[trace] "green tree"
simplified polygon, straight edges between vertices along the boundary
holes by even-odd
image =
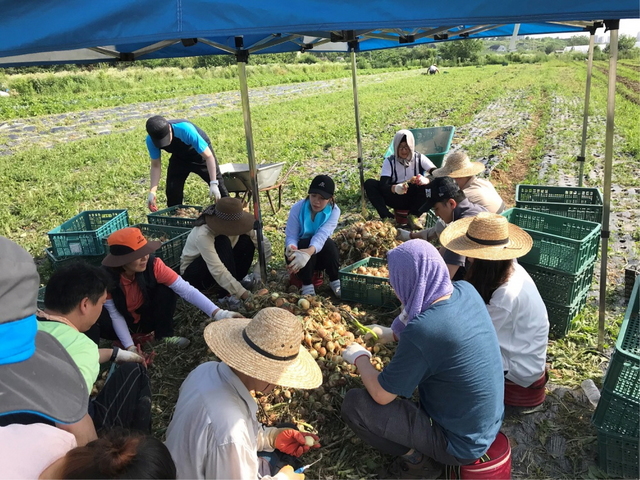
[[[476,61],[478,58],[478,54],[483,50],[483,44],[481,40],[477,39],[468,39],[466,40],[459,40],[443,43],[439,46],[438,51],[441,57],[446,60],[453,60],[458,59],[461,61]]]
[[[589,43],[589,36],[583,35],[575,35],[577,36],[570,37],[568,40],[568,45],[571,46],[584,45],[588,45]]]
[[[627,35],[620,35],[618,41],[618,52],[626,52],[634,48],[636,41],[634,37]],[[610,47],[608,44],[604,49],[604,53],[609,53]]]

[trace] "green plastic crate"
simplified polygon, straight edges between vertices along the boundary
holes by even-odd
[[[46,287],[42,287],[38,290],[37,303],[37,308],[41,309],[42,310],[45,308],[44,301]]]
[[[115,231],[128,226],[129,222],[127,210],[99,210],[95,211],[84,211],[59,226],[48,232],[52,247],[53,254],[57,257],[96,255],[105,253],[103,240]]]
[[[545,300],[546,307],[550,326],[549,333],[549,338],[558,339],[564,337],[570,329],[573,320],[580,312],[586,304],[588,294],[588,290],[571,305],[566,305],[558,304]]]
[[[46,255],[54,271],[69,264],[80,261],[88,263],[92,265],[99,266],[106,255],[104,254],[81,256],[57,257],[53,252],[52,248],[49,247],[45,249]]]
[[[139,228],[148,241],[164,237],[168,239],[163,241],[160,248],[153,253],[156,257],[162,259],[165,264],[174,269],[179,267],[181,254],[191,229],[189,228],[163,225],[137,224],[131,227]]]
[[[577,274],[590,267],[597,256],[601,226],[597,223],[517,208],[512,208],[502,213],[509,222],[519,226],[528,232],[533,240],[533,247],[528,254],[519,259],[520,263],[550,268],[573,274]]]
[[[580,273],[575,275],[556,270],[543,267],[536,265],[522,264],[523,268],[527,271],[532,278],[543,300],[552,302],[559,304],[572,305],[575,300],[586,294],[590,289],[592,283],[595,264],[593,263]]]
[[[598,445],[598,461],[601,469],[605,472],[612,478],[623,478],[638,479],[640,473],[639,466],[639,441],[638,437],[625,436],[599,429],[597,437]]]
[[[415,140],[415,151],[425,155],[438,167],[442,166],[443,160],[450,148],[455,130],[455,126],[444,126],[440,127],[435,127],[415,129],[410,129],[414,136]],[[393,139],[384,155],[385,158],[394,154]]]
[[[429,210],[426,215],[425,225],[425,229],[431,228],[435,226],[437,222],[439,217],[431,210]]]
[[[516,186],[516,207],[551,214],[595,222],[601,222],[602,217],[603,203],[602,194],[598,188],[528,185],[521,184]]]
[[[617,433],[623,435],[632,436],[637,438],[639,434],[640,412],[640,405],[636,402],[630,401],[610,391],[604,387],[596,409],[592,417],[592,424],[597,427],[612,433]]]
[[[187,228],[192,228],[196,218],[188,218],[173,216],[177,209],[182,208],[194,208],[201,212],[202,212],[203,208],[202,206],[187,205],[176,205],[159,211],[147,214],[147,218],[148,224],[180,227]]]
[[[374,267],[379,267],[387,264],[386,260],[373,257],[368,257],[344,268],[339,271],[341,286],[341,296],[342,300],[351,301],[365,304],[390,308],[396,308],[400,303],[396,296],[394,291],[390,284],[388,278],[365,275],[354,273],[355,269],[361,266]]]

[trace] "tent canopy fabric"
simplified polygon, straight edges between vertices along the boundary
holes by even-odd
[[[19,2],[0,0],[0,66],[94,62],[235,53],[245,48],[251,53],[271,53],[312,49],[316,51],[348,51],[348,41],[358,41],[356,51],[362,51],[438,41],[513,35],[515,24],[520,24],[519,35],[577,32],[599,20],[638,17],[640,9],[636,0],[597,1],[593,0],[539,0],[535,2],[523,2],[519,0],[453,0],[446,2],[419,0],[311,0],[305,2],[250,0],[227,2],[200,0],[115,0],[108,2],[89,2],[85,0],[51,0]],[[235,39],[243,36],[242,46]]]

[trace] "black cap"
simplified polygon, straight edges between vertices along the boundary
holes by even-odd
[[[433,179],[429,184],[425,186],[425,194],[427,199],[425,203],[420,207],[419,212],[422,213],[426,212],[432,208],[437,202],[439,202],[454,198],[458,195],[461,190],[456,182],[453,178],[446,176]]]
[[[154,145],[158,148],[163,148],[169,145],[171,141],[170,137],[171,127],[167,120],[163,116],[156,115],[148,119],[146,123],[146,129]]]
[[[335,188],[335,184],[331,177],[327,175],[317,175],[312,181],[308,191],[309,194],[313,193],[320,194],[323,198],[327,199],[331,198],[334,194]]]

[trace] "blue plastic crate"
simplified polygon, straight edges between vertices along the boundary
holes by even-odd
[[[129,225],[127,209],[120,210],[108,210],[84,211],[61,225],[48,232],[52,247],[53,253],[56,257],[63,257],[105,254],[104,245],[102,239],[107,237],[114,232]]]

